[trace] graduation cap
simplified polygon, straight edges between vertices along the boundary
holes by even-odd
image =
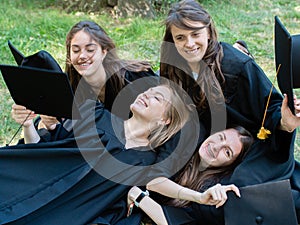
[[[8,40],[8,45],[15,60],[18,65],[21,65],[23,61],[23,59],[26,57],[9,41]]]
[[[275,15],[275,39],[274,37],[275,45],[275,58],[276,68],[278,68],[281,64],[281,68],[279,72],[277,77],[278,83],[279,88],[283,94],[287,94],[288,100],[288,105],[294,115],[295,111],[293,97],[293,88],[300,88],[300,34],[296,35],[290,35],[290,34],[281,22],[279,18]]]
[[[242,187],[240,188],[241,198],[237,197],[233,192],[227,192],[228,198],[224,206],[225,225],[282,225],[286,224],[291,225],[298,225],[297,220],[289,180],[283,180],[281,181],[277,181]]]
[[[8,40],[8,45],[12,54],[13,55],[16,62],[19,66],[27,66],[37,68],[41,68],[55,71],[59,72],[63,72],[60,66],[54,58],[53,58],[51,54],[44,50],[41,50],[34,54],[26,57],[9,41]]]
[[[30,56],[25,56],[8,40],[8,45],[18,66],[6,65],[0,65],[0,69],[5,82],[15,103],[23,106],[34,111],[36,113],[57,117],[58,119],[63,118],[70,118],[79,119],[80,115],[76,105],[73,108],[74,94],[70,85],[67,74],[64,73],[59,65],[52,55],[46,51],[42,50]]]
[[[276,15],[275,17],[275,30],[274,28],[275,36],[274,40],[275,52],[275,57],[276,71],[277,71],[275,79],[278,83],[279,88],[283,94],[287,94],[288,100],[288,105],[292,113],[295,114],[293,90],[295,88],[300,88],[300,65],[299,61],[300,57],[300,35],[292,35],[292,37]],[[258,138],[263,140],[266,139],[271,132],[264,128],[264,122],[272,90],[274,86],[274,81],[271,89],[265,111],[264,116],[261,128],[257,136]]]
[[[0,66],[1,73],[12,97],[16,104],[22,105],[36,113],[52,116],[59,118],[68,118],[79,119],[80,115],[75,103],[73,107],[74,95],[72,90],[66,73],[38,68],[23,66],[1,65]]]

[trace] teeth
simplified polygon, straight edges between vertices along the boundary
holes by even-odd
[[[143,99],[139,99],[139,100],[144,106],[148,106],[147,105]]]
[[[187,50],[185,51],[186,53],[191,54],[196,53],[198,49],[193,49],[195,50]]]

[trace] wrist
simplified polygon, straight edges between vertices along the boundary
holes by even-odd
[[[145,198],[143,197],[149,196],[149,194],[148,190],[144,191],[141,191],[139,194],[133,201],[136,207],[139,207],[140,202]]]
[[[281,117],[280,123],[280,127],[281,129],[290,133],[294,131],[295,128],[293,128],[289,127],[287,123],[284,122],[282,118]]]

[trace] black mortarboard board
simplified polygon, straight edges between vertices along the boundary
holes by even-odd
[[[36,113],[63,118],[68,118],[79,119],[80,115],[77,108],[73,104],[74,96],[66,73],[38,68],[35,68],[23,66],[0,65],[0,69],[5,82],[15,103],[23,106],[34,111]]]
[[[275,57],[276,69],[282,64],[277,76],[279,88],[283,94],[287,94],[288,100],[288,104],[293,114],[294,113],[293,88],[300,88],[300,34],[296,35],[290,35],[290,34],[281,22],[277,16],[275,16],[275,39],[274,37],[275,45]]]
[[[289,180],[283,180],[281,181],[277,181],[242,187],[240,188],[241,198],[237,197],[233,192],[227,192],[228,196],[227,202],[225,203],[224,207],[225,225],[297,225],[296,213],[291,191]]]

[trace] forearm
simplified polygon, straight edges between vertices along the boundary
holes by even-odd
[[[24,136],[24,140],[25,144],[31,143],[35,143],[39,142],[40,138],[40,137],[37,132],[33,124],[31,124],[31,125],[27,127],[23,127]]]
[[[145,196],[141,201],[139,205],[139,208],[141,208],[156,224],[161,225],[167,225],[168,223],[165,216],[161,206],[156,202],[148,196]]]
[[[145,192],[144,192],[138,187],[134,186],[129,190],[128,195],[128,203],[130,203],[130,208],[134,207],[138,207],[146,213],[156,224],[161,225],[166,225],[168,224],[165,216],[161,206],[159,204],[149,197],[149,193]],[[130,210],[128,215],[132,214],[131,213],[131,210]]]
[[[189,201],[193,201],[198,203],[202,203],[200,201],[202,195],[201,193],[182,186],[172,181],[167,178],[161,177],[154,179],[147,184],[147,189],[161,194],[168,197],[173,198],[175,198]]]
[[[283,120],[284,119],[281,119],[279,124],[278,129],[281,130],[286,131],[290,133],[294,131],[297,127],[297,124],[296,123],[292,124],[285,123]]]

